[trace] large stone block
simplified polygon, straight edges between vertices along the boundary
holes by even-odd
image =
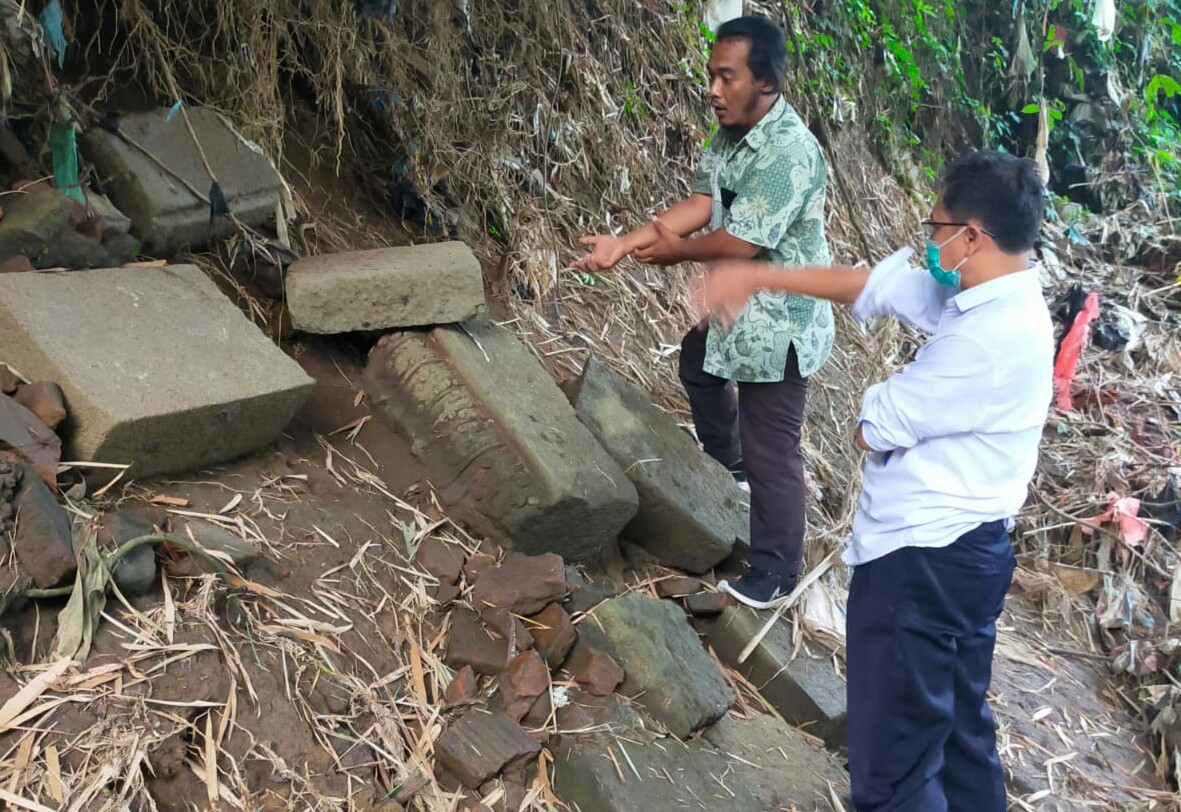
[[[771,612],[757,613],[742,607],[731,607],[725,611],[709,634],[709,642],[720,660],[746,677],[787,721],[823,739],[829,746],[838,747],[845,742],[846,690],[845,681],[837,672],[830,658],[815,657],[802,650],[796,653],[789,626],[785,621],[778,622],[755,649],[745,663],[738,663],[738,656],[771,616]]]
[[[267,444],[284,428],[311,390],[312,380],[271,342],[195,266],[179,265],[156,269],[122,268],[55,274],[0,274],[0,342],[5,358],[29,377],[57,381],[65,394],[69,417],[62,426],[69,458],[132,464],[131,474],[140,477],[184,471],[236,457]]]
[[[602,812],[660,812],[689,809],[715,809],[730,812],[767,812],[771,810],[834,810],[834,794],[848,804],[848,775],[835,758],[788,726],[770,717],[757,715],[748,721],[727,717],[684,744],[646,740],[640,721],[612,723],[611,734],[564,734],[558,744],[554,766],[554,789],[561,800],[572,808]]]
[[[694,731],[719,719],[734,700],[733,693],[721,672],[702,646],[682,611],[673,602],[651,599],[637,592],[599,603],[579,624],[579,645],[591,646],[609,654],[624,668],[625,678],[620,690],[625,695],[638,697],[638,701],[655,719],[677,737],[686,738]]]
[[[408,331],[384,337],[371,353],[363,381],[375,412],[408,438],[449,515],[506,547],[530,554],[554,552],[573,562],[593,559],[634,515],[639,501],[631,482],[583,425],[537,358],[506,329],[476,320],[461,327],[439,327],[428,332]]]
[[[186,187],[141,151],[117,136],[93,126],[82,136],[82,148],[86,158],[93,163],[116,206],[131,219],[133,232],[142,240],[144,252],[163,256],[185,247],[195,251],[210,241],[210,209]],[[214,110],[195,108],[187,111],[196,136],[234,215],[247,225],[258,226],[274,215],[282,182],[272,163],[261,152],[237,136]],[[166,122],[167,110],[121,116],[118,128],[196,190],[207,196],[212,182],[202,160],[200,152],[180,115]],[[232,224],[221,216],[214,221],[212,236],[225,236],[233,232]]]
[[[486,308],[480,264],[465,244],[449,242],[314,256],[296,260],[289,268],[286,279],[286,295],[294,326],[307,332],[325,334],[364,330],[444,324],[465,321]]]
[[[694,441],[671,417],[659,411],[645,394],[593,359],[588,360],[581,376],[565,387],[580,419],[634,483],[639,496],[639,512],[624,530],[624,535],[640,544],[666,565],[698,573],[704,572],[730,554],[736,540],[749,541],[749,511],[745,497],[727,470],[703,452]]]
[[[849,794],[849,774],[836,757],[818,745],[812,743],[792,727],[769,715],[756,714],[748,720],[728,716],[704,731],[702,739],[730,759],[731,767],[739,771],[744,787],[761,801],[763,810],[826,810],[840,808],[833,804],[834,796],[847,809],[853,809]]]

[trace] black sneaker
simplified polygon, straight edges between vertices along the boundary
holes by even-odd
[[[718,589],[731,595],[743,604],[756,609],[765,609],[773,607],[789,595],[795,586],[795,578],[781,576],[752,566],[738,579],[732,582],[724,580],[718,582]]]

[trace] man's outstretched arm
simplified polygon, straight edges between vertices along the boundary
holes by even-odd
[[[870,269],[845,266],[784,268],[768,263],[741,261],[719,261],[711,264],[710,271],[694,293],[695,305],[702,314],[712,313],[720,316],[725,323],[733,323],[754,293],[760,290],[780,291],[852,305],[864,289],[870,275]]]
[[[651,224],[655,230],[656,238],[654,242],[637,250],[634,255],[637,261],[659,265],[670,265],[682,262],[711,262],[728,259],[752,259],[761,250],[759,246],[731,234],[727,228],[723,227],[694,238],[686,238],[679,236],[665,225],[661,218],[654,218]]]
[[[625,257],[642,247],[648,246],[657,241],[659,234],[654,223],[650,222],[623,235],[591,235],[580,238],[579,243],[588,247],[588,254],[570,264],[573,269],[590,272],[610,269]],[[708,225],[711,216],[712,200],[709,195],[696,193],[671,207],[660,215],[660,220],[665,228],[679,239]]]

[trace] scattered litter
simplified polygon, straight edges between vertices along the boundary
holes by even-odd
[[[1082,531],[1088,535],[1107,522],[1116,524],[1120,538],[1129,546],[1137,547],[1143,544],[1148,532],[1148,525],[1138,517],[1140,506],[1140,500],[1132,497],[1121,497],[1112,492],[1108,497],[1108,508],[1100,515],[1082,520]]]
[[[1055,361],[1053,376],[1056,394],[1056,405],[1059,410],[1072,411],[1071,388],[1072,380],[1088,334],[1087,326],[1098,314],[1098,294],[1092,291],[1086,295],[1085,303],[1076,316],[1061,340]]]

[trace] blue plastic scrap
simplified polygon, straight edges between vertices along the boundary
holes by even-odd
[[[59,0],[50,0],[39,16],[39,21],[43,31],[45,43],[57,58],[59,68],[63,65],[67,44],[63,29],[63,13]]]
[[[183,106],[183,101],[178,99],[170,108],[164,119],[165,123],[170,122],[181,110]]]
[[[85,204],[85,198],[81,186],[79,175],[79,167],[76,134],[77,130],[75,122],[71,120],[64,124],[55,122],[50,127],[48,139],[51,149],[55,185],[66,195],[77,202]]]

